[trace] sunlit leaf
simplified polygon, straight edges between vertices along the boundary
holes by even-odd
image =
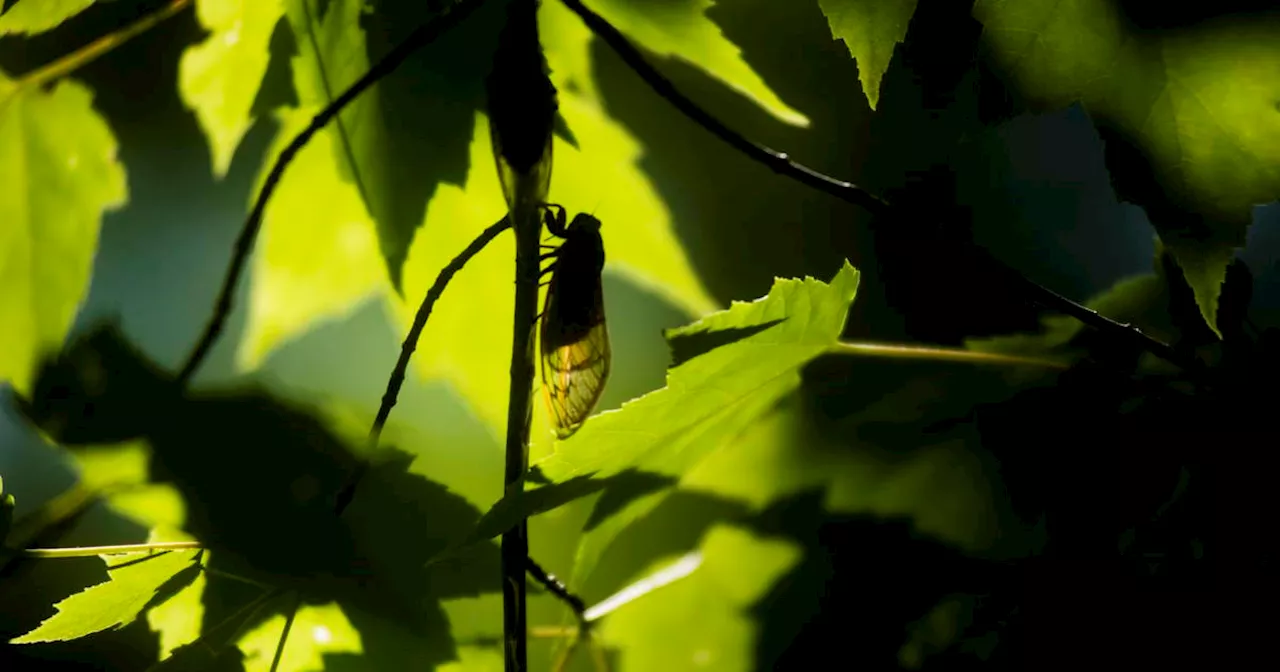
[[[561,95],[561,111],[574,127],[582,152],[557,139],[550,199],[574,210],[595,210],[602,222],[608,270],[615,269],[659,291],[670,300],[696,314],[715,305],[692,270],[671,229],[668,214],[646,179],[635,169],[635,141],[578,96]],[[436,305],[412,362],[426,377],[447,379],[495,434],[505,427],[514,277],[514,245],[504,233],[454,277],[449,290]],[[405,302],[395,305],[404,325],[409,325],[421,299],[441,269],[480,232],[504,216],[504,201],[489,151],[487,120],[478,114],[471,155],[472,168],[465,189],[441,184],[429,207],[426,222],[413,244],[405,271]],[[535,440],[547,441],[537,429],[545,425],[535,424]]]
[[[196,12],[201,25],[211,33],[203,42],[191,46],[184,52],[179,65],[178,90],[185,105],[193,110],[209,142],[214,176],[224,177],[237,147],[252,123],[250,111],[269,62],[269,45],[274,28],[285,11],[280,0],[196,0]]]
[[[207,573],[201,572],[195,579],[164,602],[147,610],[146,617],[149,628],[159,636],[160,658],[168,658],[178,647],[195,641],[201,633],[204,610],[202,599],[207,581]],[[194,537],[172,528],[154,529],[149,536],[149,541],[193,541]],[[203,552],[202,561],[207,567],[212,555],[207,550]]]
[[[43,32],[53,28],[92,5],[95,0],[16,0],[0,18],[0,36],[13,33],[20,34],[31,34]]]
[[[1122,199],[1143,206],[1157,231],[1184,271],[1205,320],[1216,331],[1217,298],[1234,249],[1243,246],[1254,206],[1280,198],[1280,35],[1280,20],[1269,18],[1222,20],[1174,32],[1138,31],[1128,27],[1115,4],[1104,0],[981,0],[974,5],[973,15],[984,25],[984,41],[998,64],[1007,70],[1036,111],[1051,110],[1080,100],[1103,132],[1113,184]]]
[[[827,19],[834,38],[842,40],[858,64],[859,78],[871,108],[875,109],[878,101],[881,78],[887,70],[896,45],[905,38],[910,21],[916,7],[916,0],[820,0],[819,5]]]
[[[291,60],[294,86],[301,107],[324,108],[370,69],[361,17],[367,3],[363,0],[285,0],[287,15],[299,51]],[[380,108],[379,89],[376,83],[344,108],[337,119],[330,122],[326,131],[333,139],[331,147],[341,179],[355,188],[376,223],[380,247],[393,280],[398,280],[413,232],[420,221],[398,221],[391,209],[387,171],[387,135]]]
[[[280,672],[308,672],[325,670],[323,655],[327,653],[359,653],[363,651],[360,634],[350,624],[339,606],[333,603],[320,606],[305,605],[299,608],[276,670]],[[246,672],[266,672],[270,670],[286,618],[277,614],[247,633],[237,641],[237,645],[245,655],[244,663]]]
[[[57,603],[57,613],[40,624],[36,629],[10,641],[15,644],[60,641],[78,638],[101,631],[123,627],[134,621],[164,586],[186,569],[190,572],[189,579],[193,579],[197,550],[168,551],[149,558],[147,552],[106,555],[100,556],[107,565],[109,577],[107,582],[90,587]]]
[[[721,30],[707,15],[715,0],[677,0],[660,3],[639,3],[628,0],[592,0],[585,3],[635,43],[661,57],[679,58],[695,65],[748,98],[780,120],[796,126],[808,126],[808,118],[784,103],[743,59],[739,48],[727,39]],[[576,16],[557,2],[543,2],[539,16],[544,44],[551,67],[553,79],[559,88],[561,78],[568,77],[587,85],[590,68],[586,48],[590,33]],[[556,61],[552,52],[572,54],[568,60]],[[567,64],[571,69],[561,70]]]
[[[590,419],[572,438],[559,444],[556,451],[536,465],[553,484],[504,497],[483,519],[479,536],[495,536],[522,517],[545,511],[561,503],[542,494],[576,478],[604,479],[634,468],[650,475],[679,478],[716,452],[739,444],[745,430],[801,384],[800,368],[833,345],[844,327],[847,311],[857,289],[860,273],[846,263],[829,284],[814,280],[777,279],[768,296],[750,303],[738,302],[691,325],[667,333],[671,339],[742,330],[748,335],[688,360],[668,371],[666,387]],[[624,527],[657,506],[669,492],[660,490],[637,498],[584,534],[578,556],[575,579],[589,572],[601,553]],[[751,328],[768,324],[762,331]]]
[[[761,538],[736,527],[716,526],[707,533],[700,546],[702,565],[689,576],[618,608],[602,621],[600,635],[605,643],[621,650],[621,670],[745,670],[754,668],[757,627],[748,610],[800,559],[801,549],[793,543],[779,539]]]
[[[255,368],[272,349],[289,338],[298,336],[318,320],[340,318],[386,284],[374,227],[357,188],[341,178],[335,145],[340,141],[330,129],[318,133],[296,156],[267,207],[254,264],[254,280],[248,308],[248,322],[238,355],[240,367]],[[282,125],[268,156],[274,158],[318,110],[312,107],[279,112]]]
[[[92,93],[78,82],[61,80],[48,91],[23,87],[0,74],[0,223],[0,325],[0,380],[9,380],[19,393],[29,394],[37,358],[45,351],[59,348],[88,289],[103,211],[123,205],[127,195],[124,170],[116,157],[116,142],[104,119],[92,108]]]

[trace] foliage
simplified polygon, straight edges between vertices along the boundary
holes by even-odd
[[[1121,0],[974,0],[828,0],[779,8],[748,0],[586,1],[679,87],[762,142],[812,137],[847,154],[830,129],[861,125],[854,157],[828,161],[839,180],[891,186],[969,169],[990,193],[1004,188],[971,161],[1011,125],[1079,106],[1102,144],[1113,200],[1138,205],[1158,238],[1150,270],[1101,286],[1086,307],[1172,346],[1163,360],[1118,329],[1096,330],[1071,317],[1029,310],[1004,280],[959,258],[971,235],[960,190],[900,190],[885,207],[899,216],[823,222],[767,171],[717,156],[684,136],[685,118],[651,113],[661,103],[561,0],[537,4],[538,42],[556,98],[551,141],[528,150],[522,192],[600,218],[607,254],[605,286],[633,294],[610,297],[606,313],[620,353],[662,348],[669,366],[645,359],[608,404],[568,440],[554,441],[543,409],[532,415],[532,468],[520,489],[503,491],[498,442],[509,416],[515,246],[505,233],[453,278],[416,345],[409,383],[391,422],[368,438],[373,395],[289,387],[271,376],[308,340],[374,313],[388,350],[370,355],[345,345],[305,363],[318,373],[356,361],[383,385],[391,351],[438,274],[481,232],[519,205],[503,177],[513,154],[493,145],[514,122],[545,128],[547,107],[492,71],[528,65],[497,49],[512,0],[181,0],[189,27],[158,26],[176,45],[166,93],[200,141],[201,173],[249,211],[277,161],[291,160],[270,197],[233,310],[235,362],[218,381],[183,387],[135,319],[98,320],[97,309],[130,304],[112,293],[110,258],[136,242],[137,191],[177,189],[145,171],[148,132],[101,78],[140,57],[122,26],[163,4],[24,0],[0,5],[0,379],[36,451],[60,456],[76,484],[49,502],[0,490],[0,586],[40,601],[1,619],[4,669],[121,638],[157,669],[282,670],[501,669],[500,535],[528,518],[532,553],[588,604],[588,624],[531,581],[529,605],[534,670],[566,658],[574,669],[803,669],[824,658],[867,669],[1024,669],[1026,653],[1087,621],[1180,623],[1177,610],[1133,618],[1078,603],[1085,586],[1099,594],[1210,586],[1210,564],[1229,556],[1241,586],[1275,579],[1264,459],[1280,331],[1254,325],[1254,275],[1237,257],[1260,205],[1280,198],[1280,14],[1155,11]],[[894,312],[919,312],[879,286],[903,280],[977,315],[1030,314],[1030,331],[966,333],[962,348],[854,347],[845,338],[891,334]],[[756,54],[780,42],[741,27],[771,11],[814,26],[844,69],[812,67],[821,96],[806,98],[803,86]],[[474,12],[346,106],[293,155],[289,143],[419,24],[465,8]],[[772,286],[726,280],[728,242],[815,256],[813,241],[845,260],[838,269],[749,269]],[[735,201],[793,200],[791,220],[722,223],[698,193],[721,181]],[[43,588],[31,568],[66,562],[21,549],[84,543],[88,575]],[[864,142],[876,128],[940,144],[921,153]],[[97,540],[194,546],[100,554]],[[841,245],[835,231],[870,222],[874,246]],[[858,91],[858,119],[829,115],[845,89]],[[40,480],[10,462],[1,450],[10,489]],[[692,558],[676,581],[645,592],[652,576]],[[636,316],[646,301],[664,307],[668,330]],[[181,232],[195,217],[175,212],[162,230]],[[914,165],[920,154],[958,166]],[[183,295],[203,307],[203,288]]]

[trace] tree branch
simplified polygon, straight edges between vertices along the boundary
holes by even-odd
[[[234,292],[259,230],[267,202],[280,180],[286,167],[313,136],[338,115],[340,111],[376,82],[393,71],[418,49],[429,44],[462,21],[482,4],[484,0],[467,0],[456,5],[446,13],[433,18],[418,28],[326,107],[282,151],[265,180],[253,207],[234,244],[232,258],[215,304],[214,311],[199,340],[187,358],[177,377],[180,386],[185,386],[199,367],[220,335],[231,312]]]
[[[158,542],[134,544],[95,546],[59,548],[32,548],[26,549],[21,553],[26,557],[47,559],[79,557],[91,557],[104,554],[143,552],[166,553],[175,550],[188,550],[205,548],[202,543],[194,541],[175,541],[173,542]]]
[[[862,207],[879,219],[891,221],[901,218],[898,209],[889,203],[852,183],[831,177],[791,160],[788,155],[752,142],[723,123],[678,91],[672,83],[647,62],[642,54],[613,26],[578,0],[560,0],[564,5],[579,16],[593,33],[612,48],[625,63],[660,96],[696,123],[731,146],[777,173],[854,205]],[[1030,280],[977,246],[970,245],[971,250],[979,259],[1027,290],[1032,299],[1042,305],[1075,318],[1089,326],[1139,347],[1190,372],[1201,373],[1203,368],[1197,360],[1181,356],[1169,345],[1146,334],[1133,325],[1119,323]]]

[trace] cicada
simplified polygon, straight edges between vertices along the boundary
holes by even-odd
[[[590,214],[580,213],[566,226],[566,212],[562,206],[546,203],[543,219],[548,231],[564,241],[541,256],[542,260],[552,260],[541,274],[550,274],[540,325],[540,346],[543,395],[554,423],[557,436],[562,439],[569,437],[580,427],[598,402],[610,371],[611,352],[605,317],[601,277],[605,259],[599,220]]]

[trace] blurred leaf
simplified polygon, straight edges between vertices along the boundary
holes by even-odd
[[[49,90],[26,88],[0,74],[0,223],[0,249],[5,251],[0,261],[0,372],[0,381],[9,380],[18,393],[29,393],[37,357],[60,346],[87,291],[103,212],[124,204],[127,195],[124,170],[116,158],[116,142],[103,118],[92,107],[92,93],[77,81],[60,80]]]
[[[358,654],[362,652],[361,638],[336,603],[320,606],[302,605],[298,610],[278,666],[277,672],[318,672],[325,669],[324,654],[344,652]],[[276,615],[240,637],[236,644],[245,655],[244,664],[247,672],[269,672],[285,622],[285,616]]]
[[[645,178],[636,170],[634,141],[579,97],[564,94],[560,100],[561,111],[575,129],[581,151],[557,138],[550,201],[586,209],[586,204],[600,204],[596,212],[602,220],[608,266],[651,287],[660,287],[662,295],[691,312],[702,312],[715,305],[691,269],[669,225],[668,215]],[[446,378],[496,435],[505,426],[509,365],[504,353],[510,352],[514,244],[504,234],[458,273],[434,310],[413,360],[416,369],[430,378]],[[420,300],[441,269],[482,230],[502,218],[504,200],[489,154],[487,119],[478,114],[472,145],[471,171],[465,189],[442,184],[428,209],[427,220],[414,242],[405,271],[405,302],[394,305],[403,325],[409,325]],[[547,444],[550,436],[544,410],[535,414],[533,441]]]
[[[635,469],[650,474],[680,477],[720,450],[737,445],[744,439],[744,431],[801,384],[800,368],[835,343],[842,330],[859,281],[859,273],[846,262],[830,284],[807,278],[803,280],[777,279],[767,297],[750,303],[739,302],[686,327],[669,331],[669,338],[746,327],[781,319],[777,325],[689,360],[667,372],[668,386],[626,404],[619,410],[599,414],[537,466],[551,484],[504,497],[481,520],[478,537],[496,536],[521,518],[548,510],[561,502],[542,498],[543,492],[579,478],[602,479]],[[601,554],[623,528],[658,505],[670,491],[643,494],[585,533],[576,561],[575,582],[590,571]]]
[[[833,38],[842,40],[857,62],[861,84],[870,106],[874,110],[878,102],[881,78],[887,69],[897,44],[903,41],[916,6],[916,0],[820,0],[819,5],[827,19]]]
[[[354,187],[375,223],[381,252],[394,285],[399,286],[402,266],[418,220],[408,221],[391,209],[388,174],[387,133],[381,111],[379,86],[374,84],[348,105],[322,132],[330,136],[330,144],[341,180]],[[370,69],[361,20],[366,0],[285,0],[287,14],[299,52],[291,59],[294,85],[301,108],[323,109]],[[290,138],[302,127],[296,127],[283,136]]]
[[[95,0],[16,0],[0,17],[0,36],[8,34],[31,34],[43,32],[53,28],[91,6]]]
[[[1185,273],[1206,323],[1215,330],[1219,291],[1234,249],[1243,246],[1254,206],[1280,198],[1280,36],[1280,17],[1237,18],[1212,22],[1177,31],[1155,32],[1129,29],[1113,3],[1097,0],[1063,3],[1056,0],[978,0],[972,13],[984,26],[984,39],[998,63],[1009,71],[1037,112],[1082,102],[1106,139],[1107,161],[1118,197],[1141,206]]]
[[[742,57],[739,48],[726,38],[719,27],[707,15],[715,0],[672,0],[659,4],[634,2],[630,0],[593,0],[585,3],[636,44],[660,57],[682,59],[720,80],[782,121],[797,126],[806,127],[810,121],[804,115],[785,104],[751,68]],[[551,65],[553,80],[563,93],[560,78],[573,79],[589,97],[595,98],[594,86],[590,81],[591,66],[587,48],[590,33],[578,18],[558,2],[542,2],[539,17],[544,45]],[[551,52],[571,52],[570,59],[557,62]]]
[[[298,336],[320,319],[337,319],[353,311],[359,303],[385,286],[386,274],[379,256],[375,228],[357,188],[341,177],[339,140],[330,128],[317,134],[296,156],[267,206],[255,258],[246,329],[237,355],[239,367],[250,369],[260,366],[266,355],[288,339]],[[305,107],[277,112],[281,126],[258,180],[260,185],[273,161],[298,132],[308,124],[319,108]]]
[[[622,670],[752,670],[757,628],[749,609],[767,593],[773,584],[793,567],[803,554],[798,546],[783,539],[762,538],[735,527],[715,526],[705,536],[700,546],[702,565],[689,576],[624,605],[608,615],[601,624],[600,635],[606,643],[621,650]]]
[[[238,145],[252,123],[251,108],[269,63],[269,46],[274,29],[285,12],[280,0],[196,0],[196,10],[200,25],[211,33],[203,42],[188,47],[182,56],[179,67],[178,91],[185,105],[194,112],[209,143],[213,173],[218,179],[225,176]]]
[[[36,629],[10,641],[15,644],[61,641],[74,639],[105,630],[120,628],[134,621],[165,587],[187,569],[186,582],[193,580],[198,572],[196,561],[198,549],[166,552],[153,555],[145,552],[107,555],[99,555],[107,565],[109,578],[107,582],[90,587],[57,603],[57,613],[43,622]]]

